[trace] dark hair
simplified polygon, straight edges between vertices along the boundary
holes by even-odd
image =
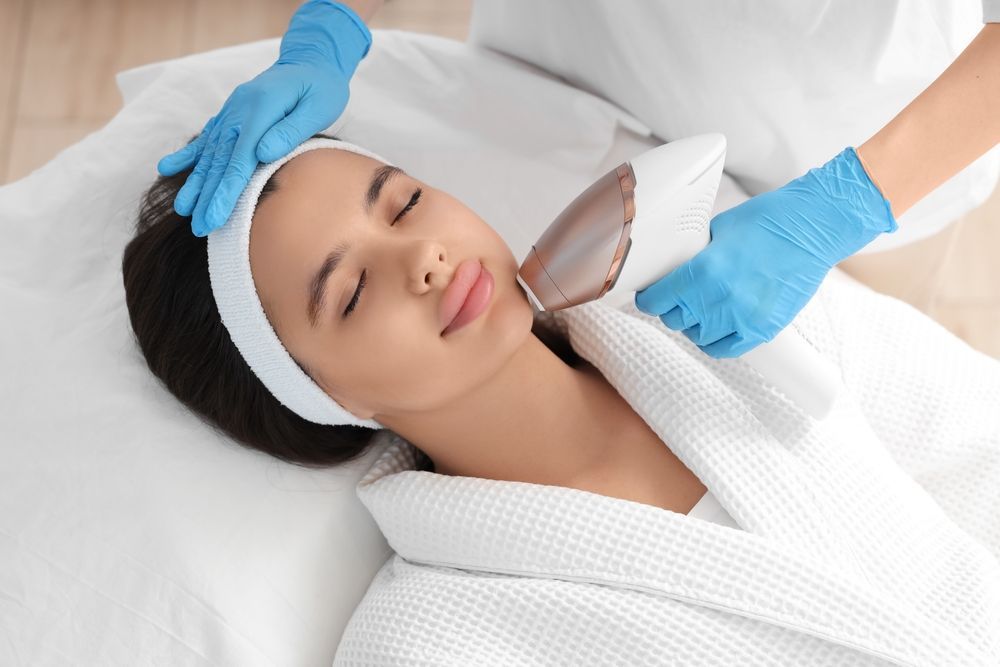
[[[190,173],[190,169],[171,176],[158,176],[141,200],[135,234],[124,249],[122,267],[127,307],[134,335],[150,370],[170,392],[210,426],[225,433],[242,445],[306,468],[328,467],[352,461],[364,455],[378,431],[361,426],[316,424],[299,416],[278,401],[251,370],[232,341],[219,316],[209,278],[207,258],[207,238],[193,235],[189,216],[180,216],[173,208],[174,199]],[[568,364],[576,356],[569,345],[548,330],[532,328],[536,334]],[[433,461],[419,449],[418,469],[433,470]],[[261,193],[259,201],[275,190],[276,184],[269,179]],[[313,137],[338,138],[320,133]]]

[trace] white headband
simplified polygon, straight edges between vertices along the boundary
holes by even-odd
[[[348,150],[390,165],[384,158],[348,142],[323,138],[310,138],[281,159],[258,166],[239,198],[232,213],[226,223],[208,234],[208,260],[211,285],[221,319],[237,349],[255,374],[281,403],[306,420],[324,425],[357,425],[379,430],[384,427],[375,420],[358,418],[344,408],[322,390],[297,364],[280,341],[265,314],[252,277],[249,254],[250,227],[260,192],[270,176],[287,161],[306,151],[322,148]]]

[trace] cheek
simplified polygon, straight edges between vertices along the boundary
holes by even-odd
[[[377,409],[407,408],[417,409],[436,400],[438,376],[454,377],[455,371],[440,339],[424,314],[414,304],[388,303],[375,303],[379,298],[369,286],[352,316],[328,337],[324,362],[330,375],[350,396]]]
[[[416,315],[396,312],[378,325],[356,332],[354,341],[343,348],[346,357],[340,368],[332,370],[339,382],[352,397],[384,412],[399,410],[418,412],[446,408],[497,376],[531,333],[533,313],[526,301],[506,292],[493,302],[483,319],[464,329],[466,335],[446,341],[440,338],[434,330],[418,332],[413,324]]]

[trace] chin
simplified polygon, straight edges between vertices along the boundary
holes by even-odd
[[[516,279],[517,271],[516,264],[513,270],[508,270],[503,280],[497,280],[497,288],[494,294],[494,302],[491,306],[491,310],[498,310],[492,314],[501,316],[494,318],[494,326],[505,329],[509,328],[519,336],[526,336],[530,334],[533,326],[535,311],[529,299]]]

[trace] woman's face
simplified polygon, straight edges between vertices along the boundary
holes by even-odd
[[[534,311],[515,278],[519,266],[503,239],[479,216],[455,198],[401,172],[389,172],[383,163],[348,151],[317,148],[290,159],[274,176],[277,188],[256,207],[250,240],[250,259],[254,281],[266,313],[285,347],[325,391],[359,418],[427,411],[446,405],[494,376],[530,334]],[[478,258],[494,277],[494,291],[484,312],[465,326],[442,336],[441,299],[461,261]],[[325,284],[316,289],[321,302],[311,323],[309,302],[315,275],[332,251],[341,246],[349,247]],[[376,176],[384,183],[368,211],[366,200]],[[344,314],[355,296],[363,272],[364,284],[351,313]],[[420,198],[403,214],[419,187]]]

